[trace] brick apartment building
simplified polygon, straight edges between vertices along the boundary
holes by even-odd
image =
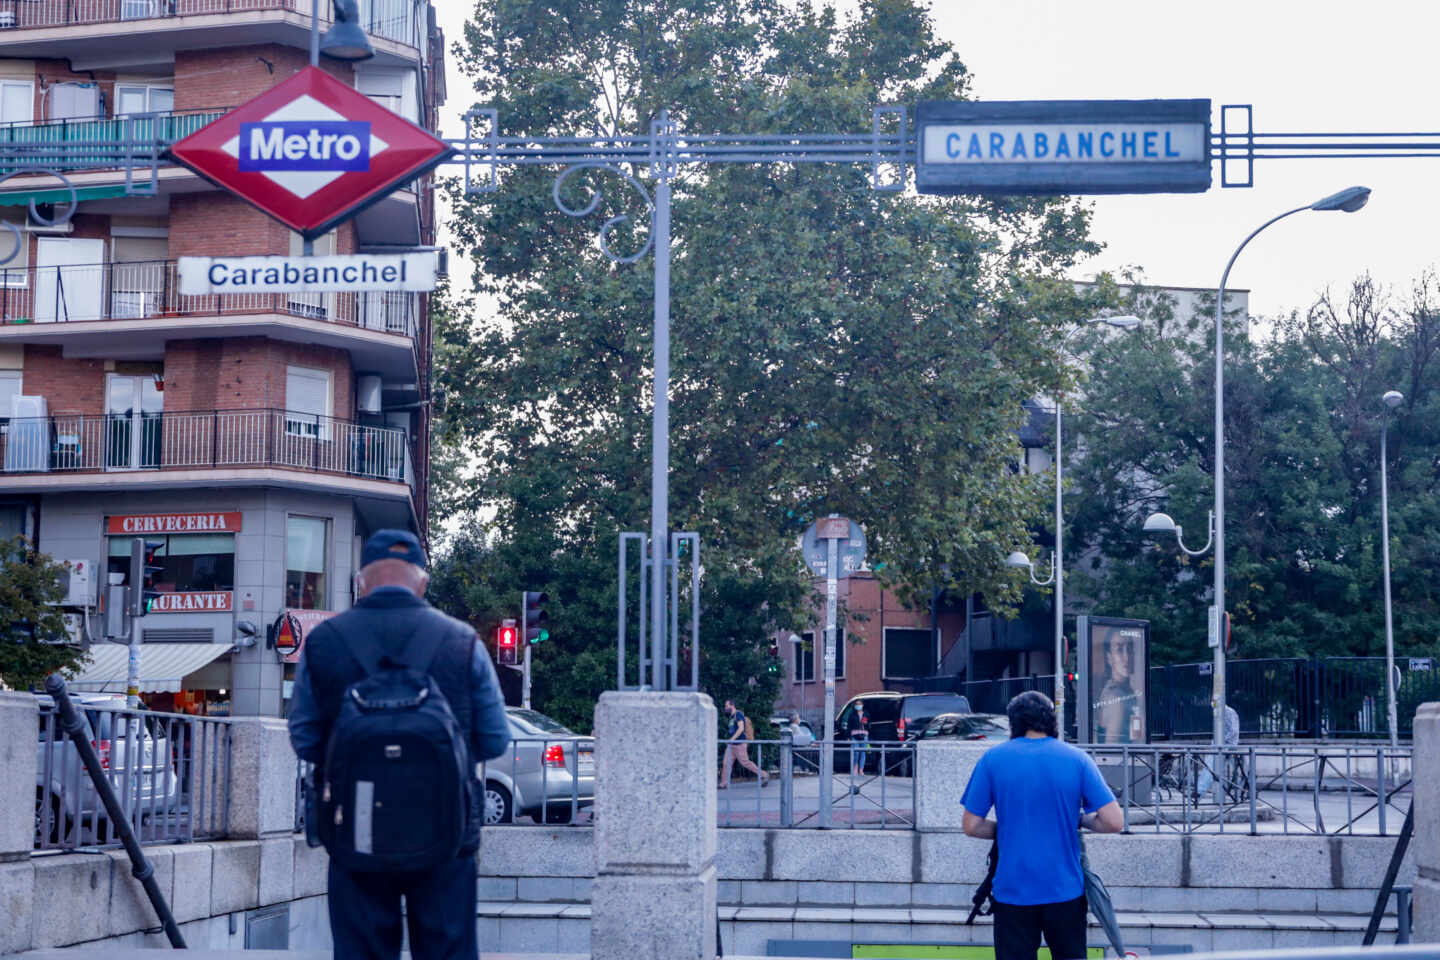
[[[154,196],[128,195],[118,142],[143,137],[173,142],[291,76],[308,64],[309,0],[25,0],[0,11],[0,158],[0,219],[20,230],[20,248],[0,269],[0,536],[27,535],[56,560],[83,562],[66,601],[78,636],[91,644],[92,662],[78,681],[84,689],[124,690],[124,647],[103,642],[105,581],[128,573],[129,540],[139,531],[162,541],[159,610],[143,620],[142,684],[153,706],[214,713],[280,714],[295,670],[266,638],[291,610],[301,628],[350,605],[357,547],[374,528],[403,527],[424,533],[430,332],[424,295],[405,293],[180,295],[175,260],[188,255],[299,254],[299,235],[182,167],[160,164]],[[444,95],[443,40],[427,0],[360,0],[360,20],[377,55],[357,63],[322,60],[323,69],[389,109],[433,131]],[[317,255],[432,245],[436,239],[433,183],[422,177],[315,242]],[[32,199],[45,220],[62,216],[68,191],[54,177],[15,171],[17,164],[55,168],[73,183],[79,203],[68,221],[52,228],[26,213]],[[142,161],[130,175],[148,187],[153,171]],[[13,248],[10,231],[0,229],[0,258]],[[53,142],[70,144],[63,156],[44,152]]]

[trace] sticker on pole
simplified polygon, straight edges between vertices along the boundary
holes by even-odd
[[[864,568],[866,558],[866,544],[863,530],[857,522],[841,517],[824,517],[817,520],[807,529],[802,542],[802,550],[807,566],[815,577],[828,577],[828,540],[837,540],[837,579],[844,579]]]
[[[448,144],[316,67],[309,67],[174,144],[168,153],[172,159],[249,202],[308,239],[316,238],[449,157],[453,152]]]

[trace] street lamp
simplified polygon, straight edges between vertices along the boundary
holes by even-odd
[[[1204,546],[1198,549],[1190,549],[1183,544],[1183,528],[1175,522],[1167,513],[1152,513],[1144,522],[1143,529],[1145,533],[1154,534],[1174,533],[1181,550],[1189,556],[1200,556],[1209,551],[1213,541],[1215,528],[1213,511],[1209,514],[1208,523],[1209,536]]]
[[[1052,558],[1052,576],[1055,584],[1054,605],[1054,650],[1055,704],[1060,741],[1064,739],[1065,718],[1064,645],[1063,524],[1062,461],[1062,393],[1057,389],[1055,404],[1055,548]],[[1071,337],[1087,326],[1099,323],[1123,330],[1133,329],[1141,323],[1141,319],[1131,314],[1109,317],[1092,317],[1072,328],[1062,341],[1060,355],[1062,366]],[[1032,568],[1031,579],[1035,580]]]
[[[1381,441],[1380,462],[1382,497],[1382,555],[1385,623],[1387,715],[1391,746],[1398,746],[1398,733],[1391,592],[1388,523],[1387,435],[1390,412],[1400,405],[1404,398],[1400,392],[1392,390],[1387,392],[1381,397],[1384,410]]]
[[[376,54],[359,22],[359,13],[357,0],[333,0],[335,22],[326,32],[322,38],[319,33],[320,9],[320,0],[313,0],[310,42],[310,64],[318,67],[321,52],[332,59],[350,62],[372,59]]]
[[[1268,220],[1249,234],[1234,251],[1225,267],[1217,293],[1215,313],[1214,492],[1214,542],[1215,546],[1214,595],[1215,621],[1217,632],[1224,621],[1225,551],[1224,528],[1223,343],[1223,310],[1225,289],[1229,274],[1237,258],[1254,237],[1271,225],[1294,214],[1309,211],[1331,211],[1356,212],[1368,202],[1371,191],[1368,187],[1355,186],[1325,197],[1313,203],[1286,211]],[[1215,643],[1212,704],[1213,714],[1213,741],[1216,746],[1223,745],[1225,699],[1225,655],[1223,643]]]
[[[1007,567],[1027,569],[1031,582],[1037,585],[1044,586],[1048,585],[1054,581],[1057,567],[1055,555],[1052,551],[1050,566],[1050,572],[1044,580],[1037,578],[1034,571],[1034,564],[1023,551],[1013,551],[1007,557],[1005,562]]]

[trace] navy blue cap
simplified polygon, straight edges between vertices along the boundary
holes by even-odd
[[[408,531],[399,529],[382,529],[373,534],[366,542],[362,550],[361,561],[362,568],[376,561],[387,559],[396,559],[405,561],[425,569],[426,559],[418,538]]]

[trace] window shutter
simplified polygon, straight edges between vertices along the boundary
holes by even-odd
[[[329,406],[329,377],[321,371],[312,371],[295,368],[287,368],[286,409],[290,411],[321,416],[327,415]]]

